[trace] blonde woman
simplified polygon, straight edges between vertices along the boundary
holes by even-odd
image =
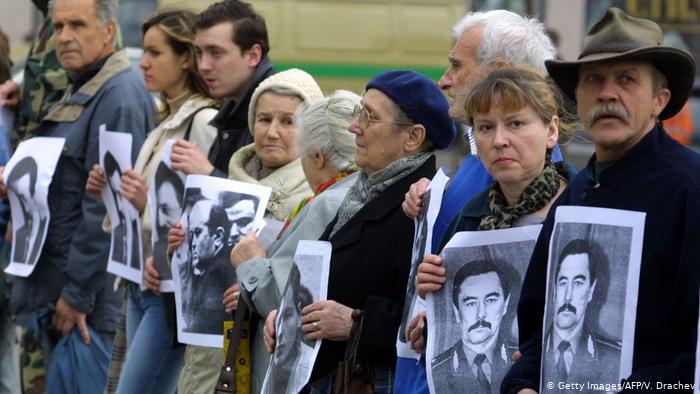
[[[169,305],[172,301],[159,294],[158,274],[153,265],[153,253],[151,249],[151,217],[147,204],[147,192],[161,158],[165,141],[172,138],[185,138],[197,145],[204,152],[208,152],[216,133],[215,129],[207,124],[218,112],[212,107],[216,104],[209,96],[206,86],[197,72],[192,30],[195,15],[187,11],[173,10],[159,13],[145,21],[142,28],[144,55],[139,64],[143,71],[147,89],[152,92],[159,92],[165,105],[164,119],[149,135],[142,147],[133,170],[125,171],[121,179],[121,194],[131,202],[142,214],[143,241],[146,262],[145,283],[148,289],[142,289],[132,284],[125,285],[128,294],[126,326],[128,357],[123,367],[117,390],[118,393],[176,393],[178,377],[183,364],[184,347],[171,345],[177,342],[171,336],[174,332],[167,319]],[[104,170],[97,165],[90,173],[87,184],[87,190],[97,196],[105,186]],[[159,207],[157,221],[167,221],[167,212]],[[118,371],[112,370],[110,380],[118,378]],[[174,193],[180,189],[173,186]]]

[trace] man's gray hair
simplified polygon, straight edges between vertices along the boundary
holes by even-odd
[[[494,10],[490,11],[469,12],[452,27],[452,37],[456,40],[467,30],[477,26],[483,26],[483,34],[476,52],[481,65],[485,65],[498,58],[502,58],[513,66],[519,66],[526,65],[542,72],[546,75],[545,60],[553,59],[556,53],[553,43],[547,35],[543,24],[534,18],[526,18],[507,10]]]
[[[302,106],[296,115],[296,121],[299,128],[298,138],[302,156],[308,157],[320,151],[338,172],[354,169],[356,148],[355,136],[348,131],[348,126],[353,119],[353,111],[356,105],[360,105],[360,96],[346,90],[337,90],[327,97],[319,99]]]
[[[95,7],[96,17],[97,15],[98,19],[103,26],[110,21],[116,21],[117,15],[118,4],[118,0],[93,0]],[[49,10],[52,11],[55,4],[57,0],[49,0]]]

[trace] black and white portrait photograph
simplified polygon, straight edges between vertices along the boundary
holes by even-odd
[[[20,143],[4,170],[3,179],[8,188],[8,196],[11,210],[12,228],[12,245],[10,259],[10,263],[5,271],[13,275],[25,277],[30,275],[35,267],[45,241],[50,215],[48,204],[48,190],[65,142],[64,138],[36,137]]]
[[[227,317],[222,300],[225,290],[236,283],[235,270],[231,267],[229,257],[231,249],[243,235],[256,229],[257,224],[262,221],[271,191],[270,188],[215,177],[192,175],[186,178],[184,197],[184,206],[180,220],[185,231],[185,240],[175,252],[172,259],[172,274],[176,303],[178,339],[182,343],[219,348],[223,346],[223,322]]]
[[[175,140],[171,139],[165,141],[162,158],[158,163],[148,193],[148,203],[151,216],[152,230],[151,235],[154,265],[160,276],[160,291],[173,292],[172,275],[167,253],[167,234],[173,222],[179,220],[183,210],[184,202],[185,174],[172,169],[170,157]]]
[[[411,262],[411,267],[402,314],[402,318],[397,337],[396,348],[398,357],[412,358],[416,359],[420,358],[420,354],[411,349],[410,344],[406,337],[406,329],[411,321],[417,314],[425,309],[424,300],[417,296],[415,282],[418,267],[425,255],[431,253],[432,228],[439,212],[445,187],[449,179],[442,170],[438,170],[430,183],[423,198],[421,215],[414,219],[415,226],[413,248]]]
[[[276,319],[276,347],[271,357],[261,392],[267,394],[297,394],[309,380],[312,370],[321,342],[309,340],[301,328],[301,312],[304,307],[318,301],[326,299],[330,266],[330,259],[332,248],[330,243],[321,241],[299,241],[287,284],[284,291]]]
[[[559,207],[556,212],[548,262],[547,293],[543,330],[541,392],[563,392],[561,382],[591,387],[591,384],[616,384],[631,373],[637,296],[644,224],[644,213],[583,207]]]
[[[99,142],[100,163],[107,179],[107,185],[102,192],[102,198],[111,222],[111,244],[107,271],[141,285],[143,274],[143,251],[141,229],[141,220],[139,212],[120,192],[121,180],[124,171],[132,168],[133,161],[131,156],[132,134],[105,130],[104,125],[100,127]]]
[[[510,366],[512,357],[518,345],[516,310],[523,278],[538,236],[541,225],[496,230],[456,233],[441,252],[447,280],[441,290],[427,295],[427,315],[429,331],[426,354],[429,389],[433,393],[448,393],[463,392],[483,394],[499,393],[501,383]]]

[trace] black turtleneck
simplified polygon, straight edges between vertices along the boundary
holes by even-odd
[[[85,73],[79,75],[74,72],[70,71],[67,74],[72,87],[73,91],[74,92],[78,90],[88,81],[97,75],[97,74],[102,68],[108,59],[112,56],[113,52],[96,63],[91,66]]]

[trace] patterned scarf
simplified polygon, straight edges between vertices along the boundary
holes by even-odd
[[[365,204],[373,199],[390,186],[415,170],[431,157],[432,153],[426,152],[422,152],[410,156],[404,157],[393,162],[383,169],[368,176],[368,175],[361,171],[356,182],[349,190],[338,211],[338,218],[330,234],[329,239],[331,237],[359,211]]]
[[[490,230],[495,229],[510,228],[518,218],[538,211],[545,207],[556,194],[560,185],[560,180],[567,179],[566,172],[562,165],[552,163],[548,153],[547,160],[547,164],[541,174],[528,185],[522,193],[521,200],[514,206],[509,206],[505,197],[498,183],[494,180],[490,188],[489,195],[489,202],[490,214],[482,219],[479,226],[479,230]]]
[[[276,239],[280,239],[287,228],[296,217],[301,210],[307,203],[334,184],[338,181],[344,178],[353,172],[341,172],[329,180],[319,185],[315,191],[314,195],[307,197],[302,199],[292,212],[286,219],[283,226]]]

